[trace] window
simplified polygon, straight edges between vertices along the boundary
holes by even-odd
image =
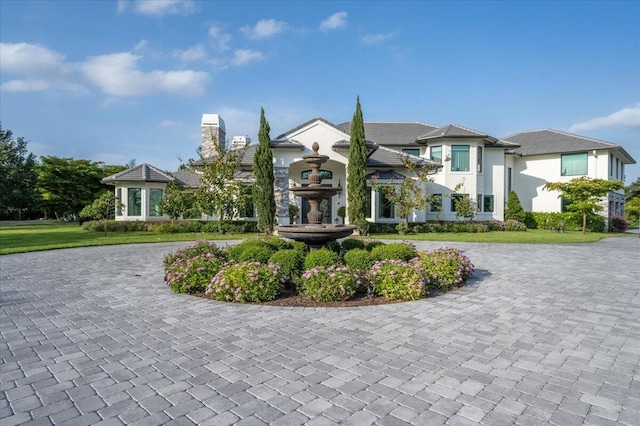
[[[451,171],[470,171],[470,145],[451,145]]]
[[[431,152],[431,160],[438,163],[442,164],[442,146],[434,146],[430,148]]]
[[[332,171],[326,170],[322,170],[322,168],[319,172],[323,179],[332,179],[333,177]],[[306,170],[301,172],[301,180],[305,180],[309,179],[309,176],[312,172],[312,170]]]
[[[156,217],[161,216],[160,202],[162,201],[163,195],[163,189],[151,188],[149,194],[149,216]]]
[[[512,188],[512,168],[510,167],[508,167],[507,172],[507,194],[511,192]]]
[[[610,153],[609,156],[609,176],[613,176],[613,154]]]
[[[587,153],[568,154],[561,155],[561,176],[570,176],[587,175]]]
[[[615,175],[616,179],[619,179],[619,160],[620,159],[616,158],[616,173]]]
[[[567,212],[569,207],[571,203],[569,200],[564,197],[561,197],[561,212]]]
[[[433,212],[441,212],[442,210],[442,194],[433,194],[432,197],[430,204],[430,211]]]
[[[384,191],[378,192],[379,213],[379,217],[389,219],[395,217],[395,207],[393,202],[387,199]],[[393,188],[389,188],[388,190],[393,190]]]
[[[484,212],[493,212],[494,210],[494,196],[492,195],[485,195],[483,200],[483,204]]]
[[[365,216],[368,220],[372,217],[371,210],[371,187],[367,185],[366,190],[366,194],[364,202]]]
[[[141,216],[141,188],[128,188],[127,193],[127,216]]]
[[[116,205],[116,215],[118,216],[122,216],[122,188],[117,188],[116,191],[116,201],[115,199]]]
[[[478,173],[482,173],[483,155],[483,147],[477,147],[477,171]]]
[[[477,198],[475,199],[477,200],[476,207],[476,211],[481,213],[483,205],[482,200],[483,200],[482,195],[483,194],[477,194]]]
[[[239,206],[238,211],[238,216],[244,218],[254,218],[254,207],[252,190],[252,186],[245,186],[244,191],[245,197],[244,204]]]
[[[408,149],[404,148],[403,147],[402,152],[410,155],[419,157],[420,155],[420,149]]]
[[[624,163],[621,162],[620,165],[620,180],[624,181],[625,180],[624,169]]]
[[[455,212],[457,204],[462,201],[465,195],[466,194],[452,194],[451,197],[451,212]]]

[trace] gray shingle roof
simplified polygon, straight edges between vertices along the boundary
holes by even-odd
[[[172,173],[175,178],[182,182],[187,188],[198,188],[200,185],[200,181],[201,175],[191,170],[186,169],[182,169]]]
[[[367,167],[372,168],[404,167],[406,159],[420,166],[431,165],[434,167],[443,167],[439,164],[421,157],[418,157],[384,147],[380,147],[370,155],[367,160]]]
[[[369,174],[364,177],[368,180],[375,178],[382,180],[388,180],[403,181],[407,177],[395,171],[391,170],[383,171],[377,170],[374,172]]]
[[[498,140],[484,133],[454,124],[449,124],[432,130],[416,138],[416,142],[423,143],[433,139],[446,138],[483,138],[492,143],[494,143]]]
[[[436,128],[436,126],[418,122],[364,122],[366,139],[382,146],[414,146],[418,137]],[[351,125],[350,121],[334,126],[345,133],[350,135]]]
[[[320,117],[316,117],[305,122],[296,127],[285,132],[279,135],[275,138],[275,140],[279,140],[285,138],[290,134],[295,132],[300,129],[316,121],[320,121],[326,124],[335,128],[339,128],[337,126],[327,120]]]
[[[598,149],[614,149],[620,152],[623,156],[627,157],[628,163],[635,164],[635,160],[619,145],[609,142],[568,133],[551,129],[542,129],[517,133],[503,139],[506,141],[519,144],[521,146],[515,150],[517,154],[524,156],[574,152]]]
[[[173,176],[158,168],[148,164],[144,163],[107,177],[101,180],[102,183],[110,184],[121,181],[146,182],[157,182],[164,183],[174,180]]]

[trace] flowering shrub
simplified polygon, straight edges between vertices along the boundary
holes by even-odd
[[[307,270],[302,274],[300,282],[300,292],[310,299],[317,302],[326,302],[347,300],[355,294],[358,285],[357,278],[347,267],[339,265],[333,265],[328,267],[318,266]]]
[[[269,251],[270,255],[265,257],[267,261],[271,254],[275,253],[276,249],[272,247],[269,243],[261,240],[246,240],[236,245],[228,248],[227,249],[228,258],[237,262],[241,262],[249,260],[253,260],[260,261],[254,258],[253,254],[257,254],[257,247],[262,248],[259,251],[263,253],[263,257],[266,252]],[[249,254],[245,254],[245,251],[249,251]]]
[[[211,253],[206,253],[191,258],[187,257],[178,259],[166,270],[165,279],[167,285],[176,293],[196,293],[204,291],[211,279],[220,269],[224,263],[221,259],[216,257]]]
[[[273,264],[265,265],[258,262],[244,262],[240,263],[228,263],[223,267],[219,271],[211,280],[205,293],[214,300],[236,302],[242,303],[247,302],[257,302],[269,300],[273,300],[280,292],[285,278],[281,275],[279,266]]]
[[[625,233],[628,228],[628,222],[623,217],[619,216],[612,216],[610,220],[609,229],[610,232]]]
[[[373,261],[370,252],[364,249],[352,249],[345,253],[344,258],[345,263],[351,270],[359,275],[363,275],[368,272],[372,265]]]
[[[181,260],[193,258],[202,255],[210,254],[210,257],[214,257],[218,259],[222,262],[226,261],[226,255],[215,243],[206,241],[196,241],[196,242],[188,246],[166,255],[163,261],[165,273],[177,259],[183,259]]]
[[[474,272],[474,267],[469,258],[458,250],[453,248],[443,248],[428,252],[421,252],[419,262],[425,272],[427,279],[429,288],[446,290],[463,284]]]
[[[507,231],[525,231],[528,229],[527,228],[524,223],[518,221],[514,219],[509,219],[504,222],[504,230]]]
[[[270,263],[278,265],[282,274],[288,281],[293,282],[298,277],[299,277],[304,267],[304,254],[298,250],[293,249],[279,250],[270,257],[269,262]]]
[[[370,273],[370,278],[375,294],[391,299],[398,300],[415,300],[423,297],[426,293],[426,284],[425,277],[419,262],[415,260],[410,261],[394,260],[389,259],[376,262],[372,267]]]
[[[240,252],[235,260],[239,262],[253,261],[266,264],[274,253],[274,251],[269,246],[265,245],[257,245],[255,246],[246,248]]]
[[[311,252],[306,256],[304,264],[305,269],[311,269],[318,266],[323,266],[327,267],[338,264],[341,264],[340,256],[336,253],[327,249],[322,249],[316,250]]]
[[[373,240],[375,241],[370,241],[366,243],[364,248],[369,251],[371,252],[374,248],[385,244],[380,241],[377,241]]]
[[[382,260],[391,259],[408,261],[417,256],[417,253],[414,246],[408,243],[394,243],[390,244],[378,245],[371,250],[371,255],[374,260]]]

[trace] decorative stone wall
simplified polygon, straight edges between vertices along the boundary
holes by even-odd
[[[288,211],[289,201],[289,167],[274,167],[274,176],[275,180],[274,185],[276,208],[276,216],[280,225],[285,225],[289,223],[289,215]]]
[[[201,153],[204,158],[208,158],[214,155],[218,150],[213,146],[214,138],[218,142],[218,146],[224,146],[225,142],[226,135],[225,130],[218,126],[214,125],[202,125],[201,130],[202,143],[201,148]]]

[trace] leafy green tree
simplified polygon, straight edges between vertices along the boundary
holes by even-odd
[[[14,140],[12,130],[3,130],[0,123],[0,189],[0,216],[4,217],[21,219],[24,212],[35,212],[40,196],[36,189],[37,175],[37,163],[34,155],[27,150],[27,142],[21,136]]]
[[[195,191],[195,202],[200,211],[208,215],[217,216],[218,220],[218,231],[223,232],[223,222],[232,218],[234,205],[239,205],[245,202],[246,192],[242,183],[234,179],[234,175],[239,166],[243,152],[236,150],[229,150],[223,145],[219,145],[212,134],[213,144],[213,155],[209,158],[200,157],[202,162],[200,187]],[[195,167],[192,163],[191,167]]]
[[[504,216],[505,221],[511,219],[519,221],[524,223],[526,219],[526,213],[522,206],[522,205],[516,192],[512,190],[508,193],[507,207]]]
[[[559,197],[564,197],[569,203],[567,210],[582,214],[583,220],[582,232],[586,234],[587,224],[587,217],[603,209],[599,203],[609,192],[622,189],[624,184],[620,181],[611,181],[600,179],[591,179],[587,177],[580,177],[567,182],[549,182],[542,188],[549,191],[559,191]]]
[[[350,224],[357,226],[360,233],[365,234],[367,230],[366,214],[365,210],[367,203],[365,202],[367,195],[366,178],[366,162],[367,158],[366,145],[366,140],[363,117],[359,97],[358,95],[355,111],[351,123],[351,128],[349,152],[347,187],[348,215]]]
[[[253,169],[255,177],[255,182],[253,188],[253,198],[257,211],[258,229],[268,235],[273,234],[276,212],[276,207],[274,187],[275,177],[274,179],[273,157],[271,148],[270,127],[268,122],[265,118],[264,109],[261,109],[259,136],[259,143],[254,154]]]
[[[107,233],[108,226],[107,221],[110,219],[115,219],[115,211],[117,206],[121,206],[121,202],[117,200],[113,191],[109,191],[104,193],[90,204],[83,208],[79,215],[81,221],[90,220],[102,221],[103,223],[105,236]]]
[[[193,194],[186,192],[183,183],[176,179],[167,183],[165,189],[163,198],[160,202],[159,205],[161,213],[168,215],[173,223],[177,219],[186,214],[187,211],[193,207]]]
[[[633,225],[638,225],[640,221],[640,177],[635,182],[626,187],[625,188],[625,216],[628,222]]]
[[[476,209],[476,204],[471,198],[468,194],[463,194],[462,196],[454,199],[454,208],[456,213],[456,217],[463,218],[470,220],[475,217]]]

